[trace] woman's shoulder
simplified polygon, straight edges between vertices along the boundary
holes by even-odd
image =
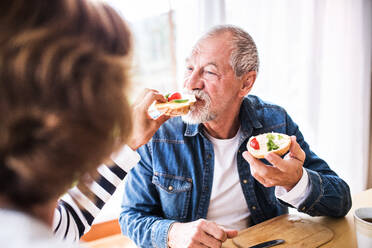
[[[25,213],[16,210],[0,209],[0,247],[15,248],[51,248],[49,247],[58,248],[81,248],[80,246],[66,243],[55,238],[51,229],[47,225],[43,223],[31,216]]]

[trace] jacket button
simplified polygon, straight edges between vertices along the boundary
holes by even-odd
[[[256,206],[252,206],[252,210],[256,210]]]
[[[305,206],[300,209],[303,211],[307,208]]]
[[[168,189],[170,191],[174,190],[173,189],[173,186],[169,186]]]
[[[243,182],[245,184],[249,181],[246,179],[244,179]]]

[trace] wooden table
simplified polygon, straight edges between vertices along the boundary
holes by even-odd
[[[302,213],[295,213],[302,218],[321,224],[327,227],[333,231],[334,235],[333,239],[329,242],[321,246],[322,248],[341,247],[353,248],[357,248],[356,239],[354,228],[353,212],[356,208],[363,207],[372,206],[372,189],[369,189],[353,196],[353,204],[352,208],[349,212],[346,217],[342,218],[320,217],[312,217]],[[223,245],[223,248],[238,248],[232,242],[231,240],[227,240]]]
[[[306,215],[302,213],[294,213],[304,219],[307,219],[325,226],[332,230],[334,233],[333,239],[329,242],[321,246],[323,248],[340,247],[355,248],[357,247],[355,233],[354,228],[353,213],[356,208],[363,207],[372,206],[372,189],[369,189],[353,196],[353,207],[349,212],[346,217],[342,218],[320,217],[313,217]],[[94,248],[135,248],[136,246],[126,237],[120,234],[119,234],[108,237],[90,242],[84,244],[85,247]],[[232,242],[231,240],[227,240],[222,247],[225,248],[237,248]]]
[[[104,238],[98,239],[94,241],[88,242],[81,244],[83,247],[92,248],[137,248],[133,241],[131,241],[128,237],[124,236],[121,234],[117,234],[115,235],[109,236]]]

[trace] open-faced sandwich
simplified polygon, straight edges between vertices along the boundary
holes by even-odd
[[[176,92],[172,94],[167,94],[164,96],[166,100],[165,104],[159,102],[155,103],[155,108],[160,112],[166,115],[171,116],[179,116],[187,114],[189,112],[190,108],[196,101],[195,97],[194,95],[190,95],[182,94],[178,92]]]
[[[281,156],[288,152],[291,144],[291,140],[289,135],[278,133],[265,133],[256,136],[252,136],[249,140],[247,144],[247,148],[251,155],[259,159],[264,158],[267,153],[273,152]]]

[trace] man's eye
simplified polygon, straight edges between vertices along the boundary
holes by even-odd
[[[190,76],[193,72],[193,68],[191,67],[186,67],[186,71],[185,69],[184,74],[186,76]]]
[[[217,75],[217,74],[211,71],[204,71],[208,74],[213,75]]]

